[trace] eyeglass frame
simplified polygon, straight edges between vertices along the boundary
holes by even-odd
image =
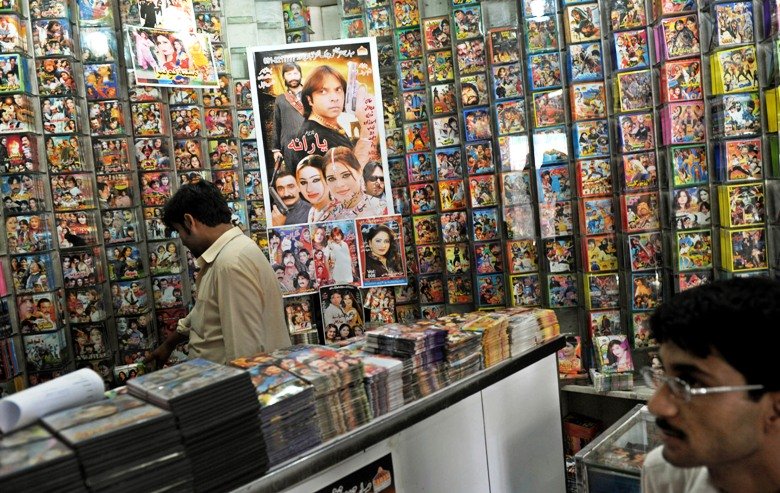
[[[649,367],[644,367],[640,372],[645,384],[655,391],[667,385],[672,395],[680,399],[684,402],[690,402],[691,398],[697,396],[731,392],[746,391],[763,390],[766,386],[758,384],[731,386],[699,387],[692,388],[691,385],[678,377],[673,377],[657,374],[656,371]]]
[[[385,181],[385,177],[383,176],[375,176],[371,175],[367,180],[371,182],[375,182],[380,181],[380,180],[384,182]]]

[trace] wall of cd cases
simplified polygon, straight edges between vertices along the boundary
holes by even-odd
[[[780,88],[780,1],[701,2],[670,0],[522,0],[517,3],[455,0],[443,6],[407,0],[369,1],[361,11],[342,12],[344,24],[362,21],[368,35],[377,37],[385,73],[382,85],[395,205],[406,218],[411,285],[395,290],[397,318],[405,320],[473,307],[486,309],[503,305],[543,306],[578,315],[578,332],[590,367],[605,373],[625,373],[652,359],[655,343],[648,334],[648,316],[666,297],[717,278],[775,274],[780,258],[777,251],[780,196],[778,131]]]

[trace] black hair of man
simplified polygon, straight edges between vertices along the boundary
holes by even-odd
[[[287,62],[283,64],[282,69],[282,75],[283,77],[285,73],[293,70],[297,70],[302,75],[302,71],[300,67],[297,63],[293,62]]]
[[[705,285],[682,292],[660,306],[650,317],[651,335],[661,344],[670,342],[697,357],[704,358],[714,354],[721,357],[744,376],[748,384],[764,384],[764,391],[780,391],[780,381],[776,367],[776,354],[772,345],[767,343],[765,338],[780,320],[780,282],[767,278],[757,277],[752,278],[736,278]],[[750,392],[753,398],[760,397],[762,391]]]
[[[181,186],[174,196],[170,198],[163,208],[162,219],[167,228],[174,229],[174,223],[184,227],[184,214],[190,214],[195,219],[207,226],[211,227],[231,223],[231,213],[226,201],[217,187],[209,181],[202,180],[196,183],[192,183]]]

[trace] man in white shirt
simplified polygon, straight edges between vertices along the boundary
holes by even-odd
[[[780,373],[777,369],[777,350],[768,338],[761,340],[780,322],[780,282],[763,278],[738,278],[695,288],[681,293],[659,307],[650,319],[651,332],[659,344],[665,375],[646,370],[645,379],[657,390],[647,405],[660,429],[663,446],[651,451],[644,464],[642,480],[643,491],[655,493],[708,492],[751,493],[780,491]]]
[[[200,270],[197,282],[197,301],[191,312],[178,322],[177,330],[159,347],[147,357],[163,364],[179,343],[189,336],[190,358],[200,357],[223,364],[241,356],[250,356],[259,352],[271,352],[291,344],[284,316],[281,292],[275,275],[268,261],[258,246],[230,223],[231,213],[225,200],[215,185],[204,180],[197,183],[184,185],[166,204],[163,211],[163,220],[167,227],[175,229],[179,234],[183,243],[192,253]]]

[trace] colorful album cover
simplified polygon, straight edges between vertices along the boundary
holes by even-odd
[[[555,273],[576,271],[576,259],[574,238],[570,236],[544,240],[543,245],[544,249],[543,254],[543,260],[548,272]]]
[[[173,174],[169,172],[149,172],[141,174],[140,178],[141,192],[143,205],[148,206],[163,206],[167,200],[173,193],[172,187],[173,185]]]
[[[502,203],[506,205],[529,204],[533,202],[530,180],[530,173],[526,171],[524,172],[507,172],[501,174],[501,183]]]
[[[477,276],[477,291],[479,295],[479,306],[501,306],[505,304],[505,293],[504,278],[503,274],[494,274],[490,275],[483,275]]]
[[[53,267],[54,263],[51,252],[37,255],[30,255],[13,257],[10,264],[12,278],[16,294],[29,293],[37,293],[54,290],[56,286],[56,277]]]
[[[120,348],[127,350],[136,349],[148,349],[154,347],[156,340],[154,328],[150,314],[141,314],[137,316],[117,318],[117,332]],[[162,315],[175,314],[179,310],[171,310],[157,313]]]
[[[129,49],[131,54],[136,81],[140,84],[163,86],[192,87],[200,87],[217,86],[218,80],[209,35],[205,32],[174,31],[165,29],[131,26],[127,32]]]
[[[427,93],[423,90],[405,92],[403,95],[404,119],[407,121],[414,121],[428,118],[427,109],[429,106],[427,100]]]
[[[183,297],[182,276],[177,274],[171,275],[155,277],[152,282],[153,294],[155,302],[155,307],[159,309],[183,307]]]
[[[595,121],[575,122],[572,125],[572,131],[574,154],[577,159],[592,158],[597,157],[608,156],[610,151],[609,138],[609,126],[607,120],[593,120]]]
[[[461,85],[461,101],[464,107],[483,105],[489,103],[489,96],[487,78],[484,74],[463,76],[459,78]]]
[[[559,89],[558,90],[538,92],[533,94],[534,123],[536,128],[560,125],[565,124],[564,94],[563,90]]]
[[[509,271],[514,274],[521,273],[534,272],[539,270],[537,247],[535,240],[531,239],[510,241],[506,242],[507,250]]]
[[[35,132],[35,114],[30,96],[18,93],[11,96],[6,96],[0,104],[0,109],[4,112],[3,117],[0,121],[0,134],[16,133],[23,132]]]
[[[721,257],[722,267],[731,272],[740,272],[764,269],[768,268],[767,255],[766,234],[764,228],[750,228],[741,230],[732,230],[722,229],[721,248],[722,252]]]
[[[652,2],[657,16],[661,16],[696,10],[696,3],[690,0],[660,0]]]
[[[360,291],[357,287],[346,284],[339,284],[322,288],[319,295],[322,312],[322,318],[324,329],[324,336],[325,342],[345,341],[363,334],[364,327],[363,310],[362,311],[363,301]]]
[[[421,245],[428,244],[435,244],[439,242],[439,229],[437,226],[436,214],[428,214],[430,215],[413,216],[412,219],[413,233],[415,244]]]
[[[98,243],[97,222],[97,211],[91,210],[82,210],[77,212],[67,212],[55,214],[56,229],[58,241],[60,248],[70,248],[82,246],[91,245]]]
[[[134,140],[135,154],[136,161],[139,168],[144,171],[150,171],[170,168],[171,156],[168,139],[161,137],[156,137],[152,138],[139,138]]]
[[[605,310],[601,311],[588,312],[587,315],[590,335],[594,338],[600,336],[607,336],[615,334],[624,334],[625,332],[622,326],[620,312],[619,310]]]
[[[638,311],[654,310],[663,300],[663,284],[661,280],[661,275],[657,272],[645,273],[632,274],[631,297],[631,310]]]
[[[205,111],[204,118],[204,127],[206,131],[206,136],[210,138],[221,138],[232,137],[234,136],[233,127],[233,118],[231,109],[217,108],[210,108]]]
[[[441,239],[446,243],[453,243],[467,241],[469,237],[468,232],[468,223],[467,214],[465,211],[441,213],[440,216]]]
[[[615,231],[615,219],[614,215],[613,202],[611,197],[603,198],[583,198],[581,202],[582,224],[583,234],[592,235],[611,233]]]
[[[533,237],[536,233],[535,225],[534,208],[531,204],[523,205],[505,207],[503,210],[505,234],[507,239],[524,239]]]
[[[196,89],[190,88],[181,88],[177,87],[168,89],[168,101],[171,106],[190,105],[196,105],[200,103],[199,93]],[[140,86],[143,87],[151,88],[157,91],[161,91],[161,89],[151,86]],[[175,108],[171,108],[172,114]],[[161,100],[159,97],[154,100]]]
[[[676,245],[677,266],[680,271],[708,269],[712,267],[713,263],[713,253],[712,234],[710,230],[700,230],[698,231],[692,231],[678,232],[676,235]]]
[[[51,331],[59,329],[61,324],[59,320],[57,307],[60,302],[58,295],[54,292],[47,292],[17,296],[16,301],[18,318],[20,325],[20,330],[22,334],[26,334]]]
[[[627,194],[621,196],[621,201],[623,221],[623,227],[626,232],[635,232],[660,229],[658,192],[643,192]]]
[[[63,133],[74,134],[78,132],[79,124],[78,113],[79,109],[77,105],[76,100],[72,97],[64,98],[48,98],[42,99],[42,105],[41,112],[43,120],[43,131],[47,134]]]
[[[695,287],[696,287],[713,282],[713,273],[709,270],[704,271],[699,271],[683,272],[679,273],[675,276],[675,280],[677,292],[682,292]]]
[[[200,170],[204,168],[205,159],[202,146],[200,139],[187,139],[183,140],[174,140],[174,164],[177,171]],[[155,166],[150,169],[157,169]]]
[[[399,58],[401,60],[414,59],[422,57],[422,45],[421,36],[419,28],[413,27],[415,28],[400,29],[396,31],[396,35]]]
[[[541,236],[545,238],[558,236],[572,234],[574,226],[573,217],[572,205],[571,201],[560,201],[558,202],[544,203],[539,205]]]
[[[738,137],[759,134],[761,131],[761,105],[758,93],[750,93],[746,94],[738,94],[723,96],[722,102],[722,106],[718,105],[718,109],[722,108],[722,127],[721,131],[725,137]],[[720,116],[716,110],[713,126],[717,128]]]
[[[149,86],[139,86],[135,81],[135,77],[128,71],[131,74],[127,81],[129,101],[132,102],[157,101],[163,100],[163,96],[160,88]],[[169,92],[171,97],[178,93],[178,90],[174,89]]]
[[[541,285],[539,275],[535,274],[529,274],[510,276],[510,285],[512,293],[512,297],[511,302],[512,306],[540,306],[542,302]]]
[[[651,150],[655,147],[655,135],[653,113],[642,113],[644,114],[622,115],[618,117],[618,128],[621,141],[621,148],[622,152],[631,152]]]
[[[394,158],[389,158],[388,160],[389,174],[390,178],[394,184],[403,185],[407,184],[408,180],[407,174],[408,176],[406,161],[404,157],[398,157]]]
[[[701,49],[698,16],[694,14],[690,15],[662,19],[659,27],[661,36],[657,36],[657,43],[661,43],[663,47],[659,56],[664,55],[666,59],[680,58],[688,56],[700,54]]]
[[[709,180],[709,176],[706,147],[702,145],[693,145],[691,146],[679,146],[670,148],[670,165],[673,178],[674,187],[701,184],[706,184]]]
[[[518,34],[516,28],[500,28],[489,30],[490,54],[491,65],[499,64],[520,62],[520,52],[518,48]]]
[[[462,243],[450,244],[445,245],[444,250],[446,270],[447,274],[460,274],[469,273],[471,269],[471,265],[468,244]],[[496,261],[487,263],[483,262],[483,269],[490,269],[496,266]],[[483,260],[486,261],[494,258],[489,250]],[[475,257],[479,266],[480,257]],[[496,272],[500,270],[500,266],[498,270],[489,270],[489,272]],[[489,249],[488,247],[483,247]]]
[[[482,32],[481,21],[481,7],[477,4],[471,4],[465,6],[453,8],[453,12],[455,39],[460,40],[468,39],[481,36]]]
[[[40,169],[38,157],[38,149],[36,137],[33,135],[22,134],[20,135],[4,135],[0,141],[0,172],[5,173],[36,172]]]
[[[557,50],[560,46],[560,35],[557,17],[553,12],[552,15],[546,15],[525,19],[526,53],[532,53]]]
[[[456,95],[456,89],[452,83],[447,83],[443,84],[431,85],[431,97],[433,112],[434,115],[446,114],[451,113],[457,110],[455,93]],[[465,77],[460,80],[463,84]]]
[[[573,44],[591,41],[598,41],[601,36],[601,17],[600,10],[597,3],[565,7],[563,15],[566,28],[566,36],[567,42]]]
[[[533,54],[528,56],[528,67],[529,73],[530,89],[534,91],[555,88],[562,86],[561,63],[561,57],[559,52],[551,53]]]
[[[436,212],[437,207],[436,196],[436,186],[432,183],[410,184],[408,190],[411,197],[411,212],[414,214]]]
[[[441,211],[451,211],[465,208],[467,203],[465,193],[465,186],[463,180],[444,180],[438,182]]]
[[[421,275],[436,274],[440,274],[444,272],[444,265],[442,257],[442,252],[440,248],[436,246],[426,245],[416,246],[417,269],[417,273]]]
[[[641,0],[630,0],[628,1],[616,2],[611,5],[610,13],[610,20],[613,31],[637,28],[647,25],[648,18],[645,8],[645,2]]]
[[[533,136],[534,154],[535,164],[536,168],[546,165],[568,162],[568,132],[565,126],[557,126],[552,128],[540,129],[535,130]]]
[[[79,24],[86,26],[114,26],[114,16],[113,9],[100,0],[77,0]]]
[[[653,270],[663,268],[663,240],[660,232],[647,232],[628,235],[628,252],[632,271],[636,271]]]
[[[236,168],[239,163],[239,154],[238,141],[233,138],[224,138],[222,139],[211,139],[207,141],[207,148],[209,160],[212,169],[217,170],[227,170]],[[191,139],[192,142],[198,142],[198,139]],[[192,150],[193,153],[197,151]]]
[[[523,77],[521,67],[519,63],[492,67],[493,85],[493,94],[496,99],[505,99],[515,97],[523,96]]]
[[[8,213],[14,214],[19,213],[44,211],[45,207],[45,187],[41,175],[33,174],[11,174],[0,177],[0,192],[2,193],[3,209]]]
[[[484,207],[497,205],[498,201],[498,193],[496,187],[496,179],[494,175],[477,175],[469,178],[469,188],[472,207]]]
[[[618,263],[616,239],[616,235],[612,234],[590,236],[582,239],[583,247],[583,266],[585,271],[590,272],[598,272],[616,270],[618,269]]]
[[[630,372],[634,370],[634,366],[631,354],[629,341],[627,335],[621,334],[620,335],[604,336],[597,336],[594,341],[601,371],[608,374],[626,372]]]
[[[504,268],[503,263],[503,251],[499,242],[475,244],[474,248],[474,258],[477,274],[485,274],[503,272]],[[466,269],[461,272],[465,273],[468,270]],[[468,250],[462,250],[467,254]]]
[[[425,152],[421,153],[407,154],[406,158],[407,162],[408,176],[409,183],[414,183],[430,181],[433,179],[433,162],[430,153]]]
[[[103,211],[101,217],[103,228],[104,243],[107,244],[121,243],[131,241],[138,241],[138,232],[140,229],[140,222],[134,210],[130,209],[123,210]]]
[[[6,244],[8,253],[12,254],[31,253],[53,249],[52,245],[51,228],[46,216],[36,215],[24,215],[22,216],[8,216],[5,220],[7,240]]]
[[[243,168],[246,170],[260,169],[259,153],[256,139],[253,141],[245,141],[241,142],[241,159]]]
[[[146,273],[144,268],[142,252],[135,245],[124,245],[106,249],[106,255],[108,264],[109,278],[111,281],[135,279],[145,277]]]
[[[404,125],[404,133],[405,147],[407,152],[416,152],[430,149],[430,133],[427,121],[415,123],[407,124]]]
[[[611,165],[609,159],[590,159],[576,161],[578,196],[583,197],[606,195],[611,195],[613,190]]]
[[[55,19],[37,20],[33,21],[32,23],[35,34],[33,37],[33,46],[35,57],[54,56],[74,56],[74,45],[72,36],[71,25],[67,18],[53,18]],[[13,33],[11,33],[11,42],[16,46],[25,46],[26,43],[16,41]]]
[[[342,19],[341,28],[341,33],[344,38],[354,38],[366,36],[366,26],[363,17],[359,17],[355,18],[348,18]]]
[[[146,239],[150,241],[170,239],[176,235],[175,231],[165,227],[162,221],[162,207],[150,207],[143,209],[144,223],[146,234]],[[129,229],[121,228],[125,231],[120,230],[119,234],[134,234]],[[114,211],[114,213],[119,212],[125,212],[123,211]]]
[[[80,210],[94,207],[95,205],[93,189],[91,181],[91,174],[86,173],[84,174],[68,174],[58,175],[51,178],[52,202],[55,211],[61,211]]]
[[[509,136],[500,136],[497,138],[499,151],[498,159],[501,171],[517,171],[525,169],[532,164],[528,158],[530,153],[529,144],[529,137],[526,135],[511,135]]]
[[[432,120],[434,133],[434,143],[437,148],[456,145],[460,145],[460,131],[458,119],[454,116],[445,116],[443,117],[435,118]]]
[[[473,303],[473,289],[471,277],[470,275],[460,275],[447,278],[447,304],[469,304]]]
[[[23,336],[23,340],[27,367],[27,371],[35,371],[50,370],[60,368],[64,366],[68,359],[67,342],[62,331],[49,333],[29,335]]]
[[[389,128],[385,130],[387,135],[385,139],[388,156],[399,156],[404,154],[404,145],[403,128]],[[392,158],[388,160],[392,162]]]
[[[499,225],[498,210],[495,208],[485,208],[471,211],[471,220],[473,231],[473,241],[487,241],[494,240],[499,238]],[[507,219],[505,215],[505,220]]]
[[[725,94],[757,90],[759,86],[758,73],[758,61],[756,48],[751,45],[716,52],[711,63],[712,90],[713,94]]]
[[[714,5],[712,8],[715,19],[715,30],[713,40],[713,44],[721,47],[753,43],[755,42],[753,7],[751,2],[744,1],[740,2],[731,2]]]
[[[763,183],[756,183],[754,184],[732,185],[719,188],[720,201],[721,207],[721,224],[726,227],[734,227],[753,226],[765,223],[765,200],[764,187]]]
[[[416,59],[418,60],[405,60],[398,62],[399,64],[401,77],[401,90],[423,89],[426,76],[423,70],[422,60]]]
[[[440,276],[433,276],[429,277],[421,277],[419,283],[420,303],[424,304],[431,303],[444,303],[445,298],[443,281]],[[444,315],[444,313],[437,313],[437,307],[426,306],[422,308],[422,316],[428,319],[434,319]]]
[[[72,95],[76,90],[76,80],[74,76],[71,60],[66,58],[37,59],[35,65],[38,82],[39,96],[61,96]],[[0,92],[29,92],[29,82],[27,78],[27,69],[26,60],[19,55],[1,55],[0,60],[3,65],[2,74],[0,78]],[[114,93],[117,87],[114,86]]]
[[[573,307],[578,305],[578,286],[576,274],[551,274],[546,276],[547,291],[548,293],[547,305],[551,308]]]
[[[486,55],[484,42],[482,38],[477,38],[468,40],[460,41],[456,44],[456,55],[458,67],[458,71],[460,75],[466,75],[485,72],[486,66]]]
[[[23,53],[28,54],[27,29],[28,24],[17,15],[4,13],[0,15],[0,24],[5,25],[8,33],[0,44],[0,53]],[[41,32],[40,36],[46,37],[48,33]],[[52,21],[56,23],[60,22],[56,20]]]
[[[653,107],[652,78],[650,70],[639,70],[630,72],[620,73],[616,75],[619,104],[620,111],[632,111],[649,109]]]
[[[661,97],[663,102],[688,101],[701,99],[703,95],[701,71],[701,63],[699,58],[695,58],[666,62],[661,69]]]
[[[638,29],[640,30],[618,32],[614,34],[614,52],[615,68],[618,70],[627,70],[644,68],[649,66],[650,62],[648,42],[648,35],[646,29]]]
[[[439,180],[446,180],[459,178],[463,178],[462,155],[460,147],[452,147],[450,148],[437,149],[435,153],[436,163],[436,174]]]
[[[621,163],[622,167],[623,185],[624,190],[631,191],[654,188],[658,188],[658,173],[655,152],[651,151],[633,154],[623,155]]]
[[[256,138],[254,117],[253,110],[237,110],[236,114],[237,116],[237,124],[238,138],[242,140],[252,139]]]
[[[590,310],[619,308],[620,302],[619,277],[618,273],[611,273],[609,274],[587,274],[585,281],[585,306]]]
[[[71,327],[71,340],[73,341],[74,355],[77,361],[95,360],[109,358],[111,354],[111,350],[105,324],[99,323],[83,326]]]
[[[702,228],[710,226],[711,222],[711,211],[710,190],[707,185],[676,189],[672,192],[672,209],[674,213],[675,221],[675,228],[679,230]]]
[[[116,62],[118,57],[118,53],[116,32],[113,26],[109,27],[85,27],[80,29],[81,53],[82,51],[81,61],[86,64],[95,63],[107,63]]]
[[[420,14],[416,0],[392,0],[394,12],[396,28],[415,26],[420,25]]]
[[[99,322],[105,320],[106,314],[102,289],[97,287],[89,287],[85,288],[78,288],[67,292],[66,301],[68,319],[71,324],[81,324],[93,322]]]
[[[163,115],[164,107],[162,103],[156,102],[148,102],[143,103],[135,103],[131,104],[131,111],[133,127],[133,131],[136,136],[141,136],[164,135],[168,133]]]
[[[88,103],[88,107],[90,134],[94,137],[120,135],[126,133],[125,124],[126,121],[122,105],[119,101],[113,100]],[[44,122],[47,120],[44,114]],[[54,110],[54,104],[52,109]]]
[[[568,57],[568,71],[570,79],[572,83],[597,80],[603,79],[604,74],[603,63],[603,53],[601,43],[597,42],[578,44],[569,46]]]
[[[509,134],[522,132],[526,130],[525,101],[522,99],[511,100],[503,101],[496,104],[496,119],[498,127],[498,134],[503,136]]]
[[[81,251],[71,251],[61,257],[61,263],[64,281],[64,287],[69,289],[72,288],[91,286],[104,281],[105,277],[103,271],[102,253],[99,247],[96,247]]]
[[[472,142],[482,140],[488,140],[492,138],[492,132],[490,122],[490,115],[489,108],[485,107],[477,107],[463,110],[463,117],[465,128],[465,142]]]
[[[571,183],[568,165],[556,165],[554,166],[548,166],[537,170],[539,202],[551,203],[550,202],[571,200]]]
[[[389,6],[366,9],[367,31],[368,36],[379,37],[392,35],[392,25]],[[428,41],[428,36],[429,32],[426,31],[426,44]],[[447,38],[449,41],[449,34]]]
[[[751,139],[747,140],[735,140],[723,142],[724,148],[721,160],[725,162],[725,168],[722,179],[724,181],[759,180],[763,178],[762,143],[760,139]]]
[[[84,65],[85,88],[87,100],[91,101],[105,99],[114,99],[117,97],[118,77],[117,67],[115,63],[102,63],[98,64]]]

